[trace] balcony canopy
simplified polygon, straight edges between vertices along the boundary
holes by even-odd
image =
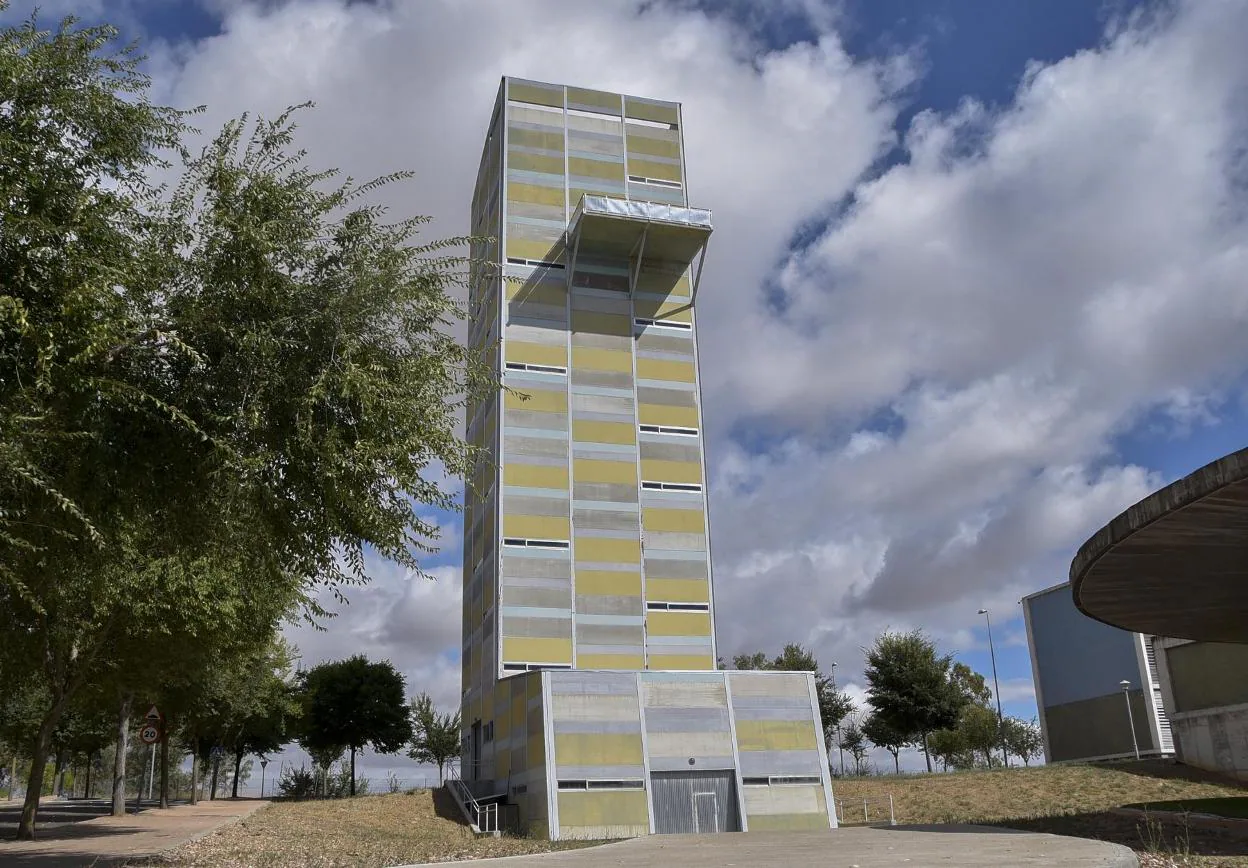
[[[1126,510],[1084,543],[1073,560],[1070,572],[1075,605],[1085,614],[1109,624],[1134,632],[1212,642],[1248,642],[1248,452],[1247,448],[1221,458],[1153,494]]]
[[[581,199],[570,221],[568,236],[573,270],[578,256],[626,259],[631,263],[634,284],[642,259],[658,261],[684,269],[696,264],[693,286],[695,296],[709,237],[713,229],[709,210],[660,203],[620,199],[612,197],[585,195]]]

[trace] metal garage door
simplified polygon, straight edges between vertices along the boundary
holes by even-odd
[[[651,772],[651,785],[656,833],[710,833],[741,830],[733,770]]]

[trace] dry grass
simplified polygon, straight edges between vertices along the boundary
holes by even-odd
[[[411,794],[378,795],[328,801],[276,803],[203,839],[183,845],[159,858],[138,863],[153,868],[288,868],[350,866],[363,868],[517,855],[586,846],[586,842],[556,842],[514,837],[475,837],[459,819],[457,809],[444,792],[424,790]]]
[[[1147,868],[1177,865],[1204,868],[1248,868],[1248,826],[1207,826],[1172,815],[1130,816],[1110,812],[1132,803],[1242,796],[1244,789],[1218,776],[1168,763],[1143,762],[1100,766],[1058,766],[914,776],[847,779],[834,784],[835,797],[843,799],[851,819],[864,797],[870,800],[873,820],[882,806],[886,818],[888,794],[892,794],[898,823],[980,823],[1114,841],[1136,849]]]

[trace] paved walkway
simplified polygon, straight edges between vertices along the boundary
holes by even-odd
[[[1083,839],[986,827],[984,826],[902,826],[882,828],[851,827],[823,832],[753,832],[707,836],[679,835],[657,835],[586,849],[486,860],[481,864],[551,868],[657,868],[664,865],[685,868],[717,868],[766,865],[770,868],[899,868],[930,868],[936,866],[1011,868],[1018,866],[1062,866],[1066,868],[1138,868],[1138,860],[1132,851],[1119,845]]]
[[[101,802],[45,802],[41,805],[37,839],[33,842],[0,841],[0,865],[4,868],[73,868],[122,864],[127,860],[152,855],[205,835],[229,823],[246,816],[267,805],[268,801],[241,799],[202,801],[197,805],[178,805],[165,810],[151,809],[121,817],[103,816],[81,819],[83,815],[91,814]]]

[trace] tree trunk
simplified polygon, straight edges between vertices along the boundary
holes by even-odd
[[[50,749],[52,735],[64,706],[64,697],[56,701],[41,723],[33,747],[31,770],[17,832],[17,840],[34,840],[36,819],[43,783],[47,754]]]
[[[15,790],[17,769],[18,767],[18,758],[15,751],[11,761],[8,798],[12,800]]]
[[[231,798],[238,799],[238,794],[239,779],[241,771],[241,765],[243,758],[243,748],[240,746],[235,749],[234,776],[232,786],[232,793]]]
[[[349,793],[353,798],[356,794],[355,769],[355,748],[353,745],[351,748],[350,775],[350,780]]]
[[[160,745],[160,793],[159,804],[160,808],[165,809],[169,807],[168,777],[169,767],[169,758],[167,728],[163,728],[161,736]]]
[[[899,752],[893,753],[895,764],[895,773],[899,775],[900,774],[899,761]]]
[[[59,798],[63,796],[63,789],[65,765],[65,753],[63,748],[55,751],[54,756],[54,766],[51,793],[52,796]]]
[[[124,816],[126,811],[125,806],[125,798],[126,756],[128,748],[128,741],[129,721],[132,697],[128,693],[122,698],[119,708],[117,738],[114,762],[112,799],[112,816]]]
[[[438,762],[439,774],[439,786],[444,786],[444,761]]]
[[[214,756],[213,760],[211,776],[211,782],[209,796],[209,800],[215,800],[217,787],[220,761],[218,757]]]
[[[92,781],[91,776],[94,757],[93,753],[88,753],[85,770],[84,799],[90,800],[91,796],[91,787]]]
[[[932,767],[930,754],[928,746],[928,733],[924,732],[922,735],[922,746],[926,764],[926,769],[928,774],[932,774]]]
[[[194,805],[198,804],[198,783],[199,761],[197,748],[198,744],[198,737],[192,732],[189,740],[191,747],[191,760],[190,793],[190,804]]]

